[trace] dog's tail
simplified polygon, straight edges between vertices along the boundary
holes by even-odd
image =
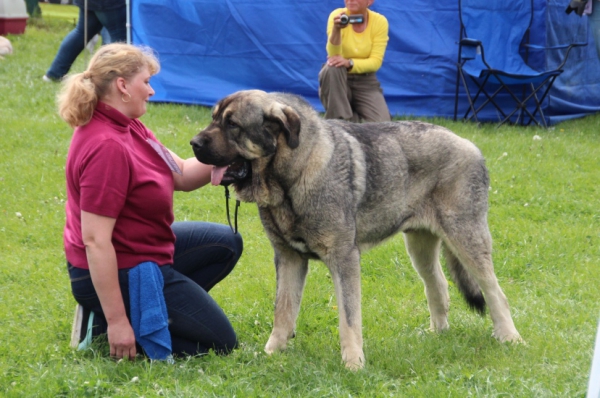
[[[443,251],[447,267],[451,277],[454,282],[465,299],[470,308],[483,316],[485,313],[486,303],[480,288],[476,280],[468,272],[460,261],[448,247],[443,243]]]

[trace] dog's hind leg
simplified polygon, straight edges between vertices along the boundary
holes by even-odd
[[[491,255],[492,247],[492,242],[487,223],[485,219],[460,228],[445,228],[446,235],[444,239],[445,243],[459,261],[455,266],[462,265],[468,274],[473,277],[483,292],[494,326],[493,336],[502,342],[520,342],[521,338],[514,325],[507,300],[499,284],[495,274]]]
[[[349,247],[341,245],[342,248],[332,249],[325,261],[330,271],[334,284],[338,306],[339,316],[339,331],[342,355],[342,359],[347,369],[356,370],[363,368],[365,363],[363,347],[361,303],[360,253],[357,247]]]
[[[425,291],[430,313],[430,330],[440,332],[449,328],[448,322],[449,298],[447,281],[442,271],[439,261],[439,257],[441,240],[439,238],[428,231],[422,230],[406,232],[404,235],[406,248],[411,259],[413,266],[420,276],[424,283],[425,287]]]
[[[304,287],[308,270],[308,260],[302,258],[294,251],[289,251],[281,252],[276,249],[275,260],[277,287],[276,292],[275,308],[273,329],[265,348],[265,350],[269,355],[276,351],[284,350],[287,346],[288,339],[293,338],[296,321],[299,311]]]

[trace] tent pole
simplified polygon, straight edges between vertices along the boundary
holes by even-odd
[[[88,41],[88,26],[87,28],[88,22],[88,0],[84,0],[84,41],[83,45],[84,49],[84,61],[86,69],[88,65],[88,53],[85,49]]]
[[[131,44],[131,34],[130,27],[131,29],[130,12],[130,0],[126,0],[126,28],[127,40],[127,44]]]

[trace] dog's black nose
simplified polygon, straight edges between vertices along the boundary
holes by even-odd
[[[206,136],[196,136],[190,141],[190,145],[192,146],[194,150],[197,150],[201,149],[209,144],[211,140],[210,137]]]

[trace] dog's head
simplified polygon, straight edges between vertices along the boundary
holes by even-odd
[[[292,150],[299,146],[300,119],[298,113],[291,107],[275,100],[272,96],[265,92],[257,90],[249,90],[235,93],[223,99],[216,104],[212,113],[213,120],[210,125],[196,135],[190,142],[196,157],[200,162],[214,166],[211,180],[213,185],[226,185],[233,184],[238,191],[246,185],[251,184],[252,170],[252,162],[272,157],[278,151],[278,145],[284,144]]]

